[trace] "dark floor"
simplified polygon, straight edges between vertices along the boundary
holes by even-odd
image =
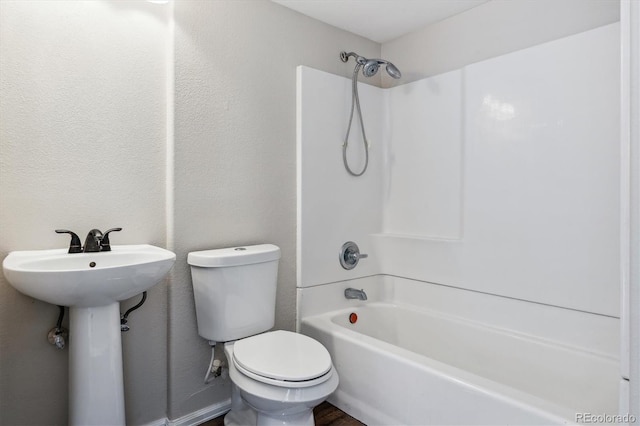
[[[324,402],[314,409],[314,414],[316,426],[367,426],[361,422],[342,411],[328,402]]]
[[[365,425],[327,402],[324,402],[316,407],[314,411],[315,422],[316,426],[361,426]],[[222,416],[215,419],[213,419],[201,424],[201,426],[224,426],[223,416]]]

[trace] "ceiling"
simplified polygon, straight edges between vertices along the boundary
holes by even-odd
[[[435,22],[439,21],[484,3],[489,0],[271,0],[279,4],[326,23],[359,35],[379,43],[386,42]]]

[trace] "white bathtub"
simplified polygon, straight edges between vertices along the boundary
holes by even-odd
[[[533,335],[410,304],[387,299],[402,299],[397,288],[380,290],[365,280],[356,286],[373,294],[368,302],[350,301],[354,306],[303,317],[299,324],[300,332],[315,338],[326,346],[340,375],[340,386],[328,401],[369,425],[401,425],[558,424],[575,422],[577,413],[617,414],[618,394],[618,360],[608,354],[546,339]],[[339,294],[353,282],[331,284]],[[359,319],[354,325],[349,322],[350,313],[356,313]]]

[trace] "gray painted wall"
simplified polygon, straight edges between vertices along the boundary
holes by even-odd
[[[175,1],[175,38],[167,30],[172,8],[138,1],[102,2],[0,1],[0,258],[12,250],[61,247],[68,242],[51,230],[65,226],[83,233],[94,227],[124,226],[125,230],[113,238],[113,243],[148,243],[165,246],[169,237],[178,259],[169,279],[149,292],[148,303],[130,316],[133,329],[123,337],[128,424],[142,424],[167,416],[174,419],[228,398],[228,382],[222,380],[206,387],[201,382],[210,356],[208,344],[197,335],[192,292],[186,257],[188,251],[269,241],[282,247],[275,328],[293,329],[295,320],[295,89],[295,67],[301,64],[349,77],[354,65],[338,61],[339,50],[353,50],[365,56],[389,58],[401,68],[407,82],[616,20],[617,1],[494,1],[381,46],[264,0]],[[46,342],[46,333],[55,323],[58,308],[20,295],[0,276],[0,424],[66,424],[67,352],[58,351]],[[174,118],[165,116],[167,95],[165,61],[174,62]],[[175,181],[165,182],[166,149],[174,163]],[[167,141],[165,125],[174,119],[175,139]],[[96,172],[97,166],[106,164],[107,175]],[[123,309],[138,301],[125,302]],[[175,49],[175,58],[166,56]]]
[[[469,10],[398,38],[382,45],[382,57],[401,67],[403,78],[399,83],[388,77],[383,77],[382,87],[390,87],[460,68],[466,65],[615,22],[620,20],[619,0],[493,0]]]

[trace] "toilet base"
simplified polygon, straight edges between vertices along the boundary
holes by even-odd
[[[281,426],[285,425],[308,426],[314,426],[315,424],[312,408],[305,408],[298,406],[295,413],[274,413],[268,414],[258,411],[245,402],[241,397],[241,393],[236,385],[232,382],[232,409],[225,415],[224,422],[225,426]]]
[[[227,413],[224,418],[224,426],[236,426],[253,425],[257,425],[257,416],[255,411],[248,408],[241,410],[233,410]]]
[[[280,426],[284,425],[309,426],[315,426],[312,409],[305,413],[299,413],[295,416],[286,416],[286,418],[281,416],[275,417],[271,417],[264,414],[258,413],[254,410],[250,408],[228,412],[224,419],[224,426],[247,426],[251,425],[262,426]]]

